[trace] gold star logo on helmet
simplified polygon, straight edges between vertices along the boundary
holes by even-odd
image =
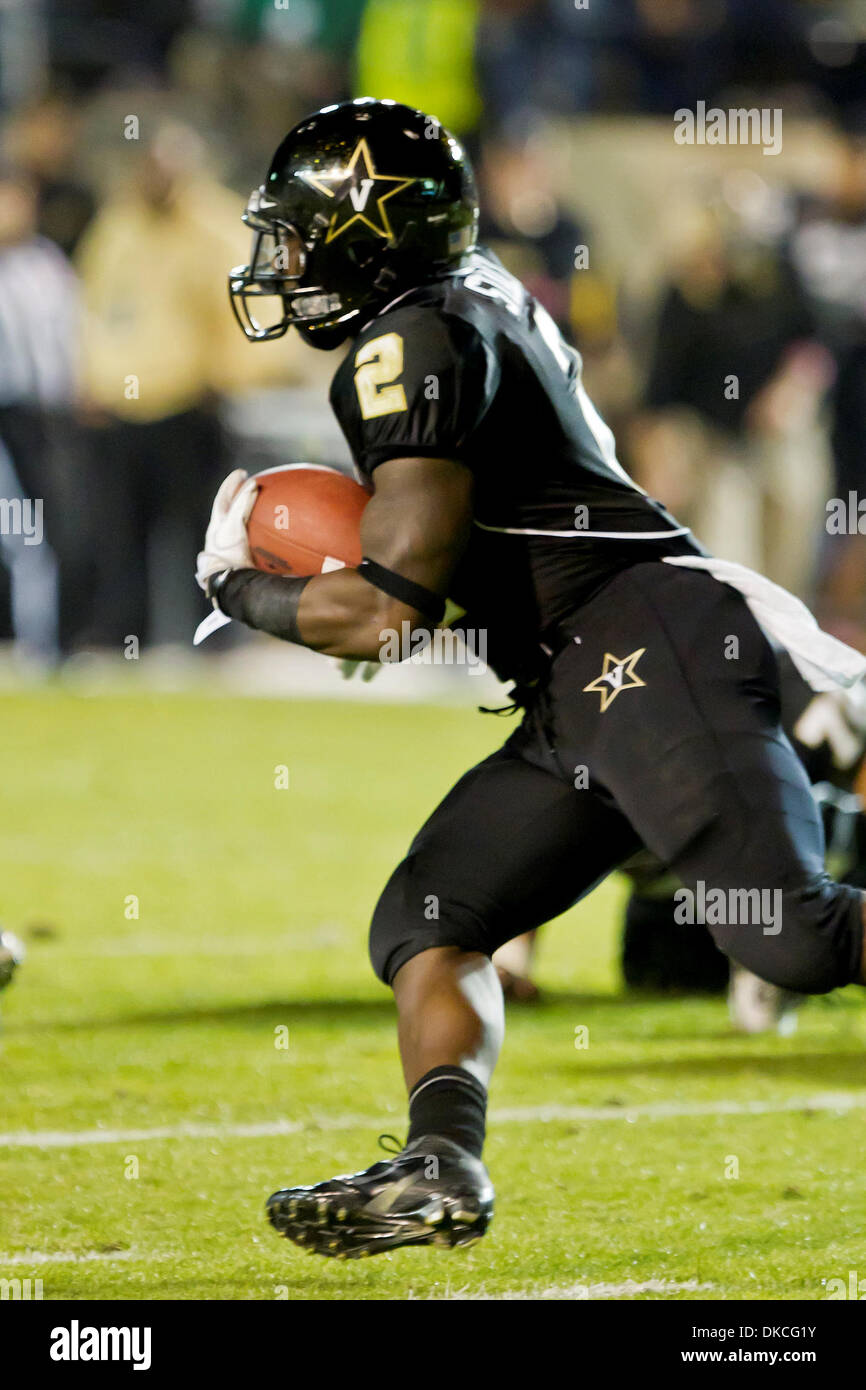
[[[390,240],[392,233],[385,205],[387,200],[413,183],[416,179],[379,173],[375,168],[366,139],[362,138],[358,142],[347,165],[320,172],[299,171],[298,176],[311,187],[328,198],[336,200],[338,205],[331,218],[325,242],[331,242],[356,222],[361,222],[378,235]]]

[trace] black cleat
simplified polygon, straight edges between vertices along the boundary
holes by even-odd
[[[336,1177],[316,1185],[283,1189],[273,1194],[267,1202],[268,1216],[276,1231],[311,1253],[335,1257],[356,1258],[409,1245],[459,1246],[482,1237],[493,1216],[493,1188],[483,1163],[453,1141],[443,1137],[424,1136],[394,1156],[358,1173]]]

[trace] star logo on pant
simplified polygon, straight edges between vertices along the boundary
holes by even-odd
[[[361,222],[380,237],[392,239],[392,231],[385,205],[385,201],[417,181],[413,178],[386,175],[376,170],[366,139],[360,138],[346,166],[339,166],[319,172],[302,171],[297,175],[309,186],[339,205],[331,216],[325,244],[332,241],[356,222]]]
[[[584,692],[598,692],[601,696],[600,712],[604,712],[623,690],[647,685],[635,672],[635,666],[647,648],[641,648],[623,659],[609,653],[605,653],[602,673],[583,688]]]

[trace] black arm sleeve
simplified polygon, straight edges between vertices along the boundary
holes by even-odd
[[[411,581],[365,556],[358,567],[358,573],[368,582],[389,596],[396,599],[410,608],[415,609],[434,623],[440,622],[446,610],[446,602],[444,598],[423,586]]]
[[[310,578],[274,575],[251,568],[245,568],[220,574],[210,587],[210,594],[216,601],[219,608],[230,617],[241,621],[253,629],[260,630],[287,641],[303,644],[297,625],[297,614],[300,597]]]

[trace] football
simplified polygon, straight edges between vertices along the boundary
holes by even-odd
[[[247,524],[249,545],[255,567],[267,572],[284,575],[308,576],[360,563],[362,557],[360,533],[361,516],[371,494],[369,489],[336,469],[307,463],[298,463],[269,469],[255,475],[259,491]]]

